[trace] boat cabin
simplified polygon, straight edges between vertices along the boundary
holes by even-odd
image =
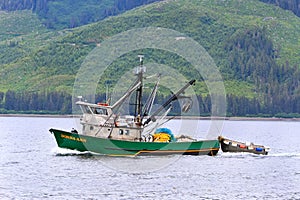
[[[134,116],[119,116],[113,113],[112,107],[106,104],[93,104],[79,101],[75,104],[79,105],[83,114],[79,122],[82,124],[82,134],[87,135],[105,138],[117,139],[133,141],[140,140],[142,131],[141,127],[137,125],[134,121]]]

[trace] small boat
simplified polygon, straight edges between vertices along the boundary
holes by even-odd
[[[55,137],[58,147],[84,152],[88,151],[94,153],[112,156],[133,156],[156,155],[168,155],[172,154],[193,155],[215,155],[218,153],[220,146],[218,139],[205,139],[197,140],[188,136],[179,133],[176,137],[170,129],[162,127],[169,120],[165,118],[172,108],[172,102],[184,98],[183,94],[187,88],[195,83],[195,79],[190,81],[176,93],[174,94],[154,112],[150,115],[159,82],[160,76],[158,76],[156,84],[146,102],[142,102],[143,88],[143,83],[145,68],[143,65],[143,56],[139,56],[140,60],[140,66],[134,71],[137,78],[134,83],[121,98],[112,105],[105,103],[89,103],[82,100],[77,101],[76,104],[81,108],[82,114],[80,121],[82,127],[81,131],[74,130],[70,131],[66,131],[53,128],[49,130]],[[135,92],[135,113],[131,115],[119,114],[118,107]],[[186,111],[191,107],[185,103],[182,110]]]
[[[244,152],[252,153],[256,154],[267,155],[270,150],[270,148],[262,145],[254,145],[256,144],[246,142],[246,143],[236,141],[224,138],[225,137],[219,136],[218,139],[221,145],[221,148],[223,152],[237,152],[235,153]]]

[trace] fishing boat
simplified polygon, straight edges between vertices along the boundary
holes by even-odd
[[[198,140],[182,134],[173,134],[172,130],[162,126],[169,120],[173,119],[166,117],[172,108],[172,102],[184,98],[183,94],[188,87],[194,85],[195,80],[190,81],[177,92],[168,99],[150,115],[153,104],[159,84],[160,76],[158,76],[157,81],[153,89],[146,102],[142,102],[143,90],[143,75],[146,71],[143,65],[143,56],[139,56],[140,60],[140,65],[135,69],[136,80],[123,96],[111,106],[107,103],[89,103],[81,99],[75,103],[81,108],[82,114],[80,119],[80,123],[82,127],[81,131],[74,130],[70,131],[59,130],[52,128],[49,130],[55,137],[58,147],[85,152],[89,152],[112,156],[129,156],[162,155],[178,154],[187,155],[217,155],[220,145],[218,139],[204,139]],[[117,108],[128,98],[133,94],[135,92],[135,113],[131,115],[122,115],[116,112]],[[187,111],[191,107],[188,103],[182,106],[182,111]]]
[[[219,136],[218,139],[221,145],[221,148],[223,152],[232,152],[237,153],[244,152],[256,154],[267,155],[270,150],[270,148],[262,145],[258,145],[248,142],[240,142],[229,139],[227,139],[221,136]]]

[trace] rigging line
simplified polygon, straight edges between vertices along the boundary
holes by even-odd
[[[152,78],[156,76],[160,76],[160,74],[153,74],[153,75],[146,77],[144,77],[144,79],[148,79]]]
[[[135,85],[128,90],[113,106],[112,104],[112,109],[113,109],[121,105],[125,100],[126,99],[133,93],[131,92],[134,92],[141,84],[142,83],[138,80],[137,80]]]
[[[168,108],[168,109],[164,114],[159,120],[160,121],[158,121],[154,123],[152,124],[154,124],[153,128],[152,128],[148,131],[146,132],[149,133],[153,131],[153,130],[169,121],[175,117],[176,116],[171,117],[171,118],[166,120],[165,122],[161,123],[160,123],[163,119],[164,121],[164,119],[171,110],[173,108],[172,107]]]
[[[157,92],[160,80],[160,75],[158,75],[158,79],[148,99],[145,105],[143,113],[141,120],[143,120],[143,118],[149,114],[152,108]]]
[[[184,93],[185,90],[190,86],[194,84],[196,80],[194,79],[190,81],[175,94],[174,94],[162,105],[142,124],[144,125],[148,124],[150,121],[154,121],[155,119],[155,115],[157,115],[158,114],[172,102],[176,100],[177,100],[180,95],[180,94]]]
[[[163,125],[171,120],[175,118],[175,116],[170,117],[169,119],[165,119],[167,120],[159,124],[158,122],[157,125],[153,126],[155,127],[151,129],[152,130],[147,132],[150,133],[151,132],[158,127],[162,126]]]
[[[107,123],[110,118],[112,117],[113,113],[109,115],[109,116],[105,121],[101,127],[101,124],[99,125],[100,127],[99,129],[95,134],[96,137],[100,131],[101,131],[104,126],[103,125]],[[113,128],[112,124],[110,127]]]

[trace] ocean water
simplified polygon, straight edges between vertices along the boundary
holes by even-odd
[[[133,199],[260,199],[300,199],[300,121],[224,121],[223,127],[221,131],[224,137],[242,141],[248,141],[269,146],[271,150],[269,155],[265,156],[243,153],[223,153],[220,151],[216,157],[204,156],[170,156],[129,158],[125,157],[110,157],[72,151],[57,148],[53,135],[48,132],[49,128],[58,128],[69,130],[77,125],[73,118],[38,118],[0,117],[0,199]],[[192,130],[204,134],[210,125],[208,120],[195,123],[192,119],[187,126]],[[169,128],[178,129],[179,121],[168,123]]]

